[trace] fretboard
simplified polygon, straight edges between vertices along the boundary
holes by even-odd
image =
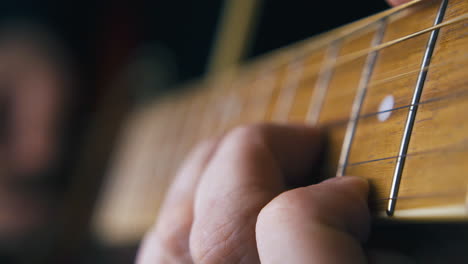
[[[362,20],[331,32],[274,52],[241,67],[188,84],[185,90],[161,99],[135,113],[124,135],[124,141],[115,160],[117,166],[109,172],[111,181],[102,200],[97,224],[108,226],[114,224],[115,229],[146,230],[154,220],[157,207],[166,187],[185,154],[200,140],[221,135],[236,126],[258,122],[301,123],[322,127],[328,131],[329,141],[326,172],[331,176],[354,175],[368,178],[372,186],[373,201],[378,216],[396,218],[467,218],[468,162],[468,80],[468,0],[437,0],[433,1],[415,1]]]

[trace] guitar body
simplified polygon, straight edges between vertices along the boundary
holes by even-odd
[[[260,122],[302,123],[321,127],[328,131],[328,145],[324,170],[326,176],[356,175],[369,179],[372,187],[372,205],[376,218],[375,230],[369,244],[384,247],[388,244],[414,252],[429,246],[421,244],[421,239],[434,242],[448,235],[466,248],[466,234],[468,175],[468,0],[434,0],[430,1],[415,1],[269,54],[241,67],[188,84],[181,92],[171,94],[135,112],[129,119],[100,201],[95,219],[95,229],[102,239],[115,243],[137,241],[156,219],[159,205],[175,171],[185,155],[196,143],[205,138],[221,135],[235,126]]]

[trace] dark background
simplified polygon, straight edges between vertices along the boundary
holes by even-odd
[[[134,103],[152,99],[162,91],[171,89],[179,83],[197,78],[204,75],[223,4],[220,0],[177,1],[145,0],[131,0],[103,1],[1,0],[0,5],[0,28],[3,24],[19,21],[39,26],[55,38],[66,51],[67,60],[72,66],[76,84],[70,123],[66,129],[62,166],[55,176],[66,183],[77,167],[76,160],[80,160],[85,132],[89,132],[90,121],[104,120],[111,134],[118,130],[123,115],[129,111]],[[375,13],[388,8],[384,0],[364,0],[306,1],[292,0],[288,1],[264,0],[257,27],[246,59],[251,59],[259,55]],[[94,171],[95,175],[86,175],[92,180],[79,183],[86,199],[78,199],[82,203],[69,206],[72,211],[81,206],[84,213],[83,222],[71,222],[77,230],[86,230],[86,218],[98,188],[107,159],[98,157],[96,162],[101,163]],[[106,259],[105,255],[114,256],[110,262],[120,261],[125,264],[134,255],[134,248],[114,250],[93,250],[103,246],[90,243],[88,263]],[[98,147],[108,149],[101,153],[110,154],[113,144],[112,139],[114,135],[104,135],[108,142],[100,142]],[[113,94],[118,89],[121,103],[109,102],[106,97]],[[123,108],[110,114],[111,118],[105,118],[108,106]],[[62,240],[56,238],[56,249],[67,234],[63,234]],[[116,87],[115,82],[124,84]],[[119,82],[123,78],[128,82]],[[64,194],[69,189],[64,187]]]
[[[108,29],[121,34],[110,47],[121,45],[125,42],[131,43],[129,49],[136,48],[143,45],[162,47],[164,51],[170,54],[170,58],[175,62],[177,74],[173,81],[178,82],[198,77],[204,72],[208,55],[211,50],[218,19],[223,4],[222,0],[172,1],[127,0],[123,1],[57,1],[12,0],[0,2],[0,19],[24,18],[45,24],[61,38],[71,53],[83,68],[91,72],[102,55],[99,49],[103,42],[108,41],[107,36],[112,35]],[[382,0],[363,0],[351,1],[347,0],[319,1],[292,0],[288,1],[271,0],[264,1],[256,33],[248,57],[252,57],[345,24],[388,8],[387,4]]]
[[[223,4],[222,0],[174,1],[148,0],[101,1],[1,0],[0,5],[0,26],[12,21],[24,21],[44,28],[59,41],[67,53],[68,59],[73,66],[77,89],[73,102],[76,106],[71,116],[70,125],[66,130],[64,168],[56,174],[63,179],[69,177],[76,167],[75,161],[79,160],[84,134],[92,120],[107,108],[105,97],[117,88],[111,84],[130,73],[129,82],[119,87],[121,98],[127,95],[128,99],[119,104],[109,103],[120,108],[114,118],[104,118],[112,133],[117,133],[123,115],[129,111],[135,99],[148,100],[157,96],[160,91],[172,89],[179,83],[200,77],[204,74]],[[332,1],[264,0],[257,27],[247,58],[251,59],[256,56],[389,8],[383,0],[336,0]],[[466,226],[427,224],[374,223],[374,232],[369,244],[412,252],[424,250],[432,256],[442,250],[453,248],[450,244],[440,242],[449,238],[456,242],[466,235]],[[129,245],[123,248],[109,248],[96,242],[87,234],[80,240],[87,240],[86,246],[80,251],[73,248],[64,255],[60,254],[47,258],[62,261],[44,261],[44,263],[131,263],[138,245]],[[78,189],[85,197],[79,197],[82,204],[64,206],[76,211],[79,206],[83,211],[82,222],[71,217],[67,231],[86,232],[86,218],[98,188],[105,166],[105,158],[96,157],[97,162],[103,161],[93,175],[86,175],[91,181],[81,183],[85,188]],[[111,135],[103,134],[109,140],[96,147],[107,148],[103,153],[110,154],[113,144]],[[50,248],[60,248],[60,242],[67,240],[69,233],[57,232],[62,240],[54,238],[55,243]],[[36,239],[41,245],[38,249],[43,256],[44,247],[49,247],[42,238]],[[433,245],[425,248],[417,247],[425,241],[434,241]],[[466,239],[459,243],[461,253],[466,252]],[[143,71],[135,65],[148,65]],[[80,260],[70,261],[77,255],[81,256]],[[5,263],[2,259],[0,247],[0,262]],[[30,256],[32,251],[26,251]]]

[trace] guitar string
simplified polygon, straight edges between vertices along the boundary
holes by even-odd
[[[388,77],[380,79],[370,82],[369,87],[377,86],[383,84],[399,79],[403,78],[409,75],[417,73],[420,71],[420,68],[416,69],[417,68],[398,74]],[[428,66],[424,67],[424,70],[428,70],[432,67],[432,69],[436,67],[433,67],[434,66],[440,67],[441,66],[446,66],[452,63],[460,62],[465,60],[468,59],[468,55],[457,57],[454,59],[450,59],[444,60],[438,63],[430,65],[428,68]],[[385,73],[379,74],[383,75],[393,71],[393,70]]]
[[[386,43],[383,44],[373,49],[369,49],[367,50],[368,52],[364,53],[366,51],[362,51],[359,53],[355,53],[354,52],[354,57],[351,56],[352,54],[347,55],[347,57],[343,57],[346,59],[341,58],[340,63],[346,63],[348,59],[348,61],[367,54],[367,53],[375,50],[379,50],[376,48],[382,49],[389,46],[393,45],[399,42],[404,41],[415,36],[426,33],[437,28],[458,22],[463,20],[467,18],[468,17],[466,14],[465,16],[461,16],[457,19],[453,19],[446,22],[442,24],[440,24],[436,27],[429,28],[402,38]],[[395,78],[399,76],[394,76],[391,78]],[[403,199],[403,197],[399,197],[398,199]],[[405,73],[408,74],[412,74],[410,73]]]
[[[368,56],[363,67],[358,85],[352,103],[349,121],[347,125],[338,162],[339,165],[335,176],[342,176],[345,174],[346,166],[350,153],[351,147],[358,124],[358,120],[357,118],[360,114],[372,76],[378,56],[378,52],[371,52]],[[376,46],[382,42],[387,26],[387,19],[383,19],[374,35],[371,45]]]
[[[403,78],[409,75],[417,73],[421,70],[419,65],[415,63],[412,65],[414,68],[401,73],[394,75],[389,74],[391,73],[400,71],[405,68],[409,68],[406,66],[402,67],[393,69],[382,73],[375,74],[372,81],[369,83],[368,87],[378,86],[398,79]],[[450,64],[460,62],[468,59],[467,55],[463,56],[458,56],[453,59],[445,59],[440,62],[436,63],[424,68],[426,70],[437,67],[441,66],[445,66]],[[299,90],[301,87],[308,86],[311,82],[316,82],[317,78],[319,75],[318,71],[311,74],[304,75],[298,86]],[[347,93],[341,93],[336,97],[341,97],[350,96],[352,92]],[[244,86],[237,86],[242,88],[239,89],[240,93],[244,89],[249,89],[249,85]],[[251,86],[255,85],[258,81],[262,81],[258,78],[251,83]],[[391,75],[390,77],[386,77],[381,79],[376,78],[375,76],[386,76]],[[308,69],[304,69],[304,72],[311,71]]]
[[[372,82],[368,87],[373,87],[387,83],[395,80],[401,78],[403,78],[411,74],[417,73],[420,69],[416,70],[412,70],[398,75],[392,76],[387,78]],[[450,59],[444,60],[438,63],[432,64],[424,68],[426,70],[432,69],[433,70],[455,63],[459,63],[467,60],[468,56],[464,56],[462,57],[458,57],[454,60]],[[264,99],[256,97],[250,97],[254,100],[247,100],[246,104],[250,106],[247,107],[257,109],[263,112],[264,103]],[[362,118],[378,114],[409,107],[411,105],[403,105],[405,106],[396,107],[388,110],[377,112],[366,113],[358,117]],[[343,97],[348,97],[352,95],[352,92],[348,93],[344,93],[337,96],[331,99]],[[308,87],[307,83],[300,83],[298,89],[302,87]],[[349,121],[349,119],[342,119],[334,122],[340,123]],[[275,84],[272,89],[281,89],[281,85]],[[214,101],[223,101],[224,97],[220,97]],[[320,124],[323,125],[332,125],[332,122]],[[253,89],[246,88],[245,89],[251,90]],[[261,101],[261,104],[256,103]]]
[[[462,90],[462,91],[444,96],[433,98],[419,102],[418,105],[427,104],[433,102],[444,100],[448,100],[452,98],[459,98],[468,95],[468,90]],[[406,106],[402,106],[387,110],[378,112],[360,115],[359,118],[360,119],[368,118],[382,113],[400,110],[403,109],[408,108],[412,105],[404,105]],[[399,156],[392,156],[390,157],[385,157],[383,158],[364,161],[357,162],[353,163],[350,163],[349,166],[353,166],[366,163],[388,159],[396,158]],[[347,120],[342,120],[344,121],[340,121],[331,123],[328,123],[320,124],[325,127],[330,127],[344,125],[349,121]]]
[[[420,69],[411,70],[407,72],[399,74],[400,75],[392,76],[382,80],[372,81],[369,85],[370,87],[388,82],[398,78],[406,76],[413,73],[419,72]],[[453,18],[452,20],[444,22],[446,23],[445,25],[452,23],[455,23]],[[387,74],[392,71],[388,71],[388,72],[378,74],[381,75],[387,75]],[[464,19],[468,18],[468,14],[466,14]],[[445,23],[441,23],[437,25],[440,26],[444,24]],[[340,94],[340,96],[344,96],[347,94]],[[290,70],[289,72],[288,70],[288,74],[291,74]],[[273,87],[276,88],[277,88],[275,84]],[[383,45],[379,45],[375,47],[382,46]],[[457,17],[460,18],[460,17],[461,16]],[[309,69],[308,69],[309,71],[311,70]],[[462,57],[465,58],[467,57]]]
[[[394,40],[383,43],[374,47],[353,53],[345,55],[338,59],[337,64],[339,65],[356,59],[360,57],[364,56],[373,51],[378,51],[402,42],[424,34],[432,31],[436,29],[442,28],[462,21],[468,18],[468,13],[467,13],[433,26],[427,28],[411,34],[405,36]]]
[[[266,104],[265,103],[266,100],[261,100],[262,104],[260,105],[257,104],[257,100],[253,101],[252,100],[244,101],[243,106],[247,105],[247,108],[250,110],[258,109],[260,112],[264,112]],[[410,105],[406,105],[404,106],[396,107],[388,110],[377,112],[363,114],[359,116],[359,119],[366,118],[382,113],[394,111],[401,109],[410,107]],[[427,69],[432,68],[432,69],[447,65],[447,64],[452,63],[458,62],[468,58],[468,56],[464,56],[454,61],[446,60],[448,61],[443,61],[439,63],[430,65]],[[343,119],[321,124],[322,126],[326,126],[330,127],[344,124],[350,120],[348,119]],[[387,78],[387,82],[396,78],[405,76],[405,74],[401,74],[400,76],[395,76]],[[241,110],[242,114],[239,116],[245,116],[245,111]],[[259,116],[256,120],[259,121],[264,120]],[[279,89],[282,88],[277,86],[272,89]],[[223,101],[219,99],[221,98],[216,98],[215,101]],[[437,100],[437,98],[433,98],[432,100]],[[384,83],[383,79],[380,83]],[[264,89],[270,91],[271,89]],[[267,76],[265,79],[269,79]],[[267,74],[266,74],[268,76],[272,76]],[[206,107],[209,103],[207,105],[203,105]],[[254,89],[249,89],[252,90]],[[198,111],[193,111],[196,112]]]
[[[325,64],[325,68],[328,65],[332,64],[335,66],[328,66],[331,67],[336,67],[336,66],[353,60],[359,57],[369,54],[370,52],[377,51],[396,44],[402,42],[420,35],[442,27],[450,25],[464,20],[468,18],[468,13],[463,15],[459,16],[452,19],[431,27],[425,29],[411,34],[391,41],[383,43],[374,47],[367,49],[359,51],[343,56],[337,58],[336,63],[332,62],[325,61],[325,63],[319,63],[315,64],[316,68],[321,68],[323,64]]]
[[[466,138],[458,142],[450,144],[446,146],[435,148],[430,149],[422,151],[417,151],[405,154],[404,157],[411,157],[424,155],[431,154],[447,153],[454,152],[467,152],[468,150],[468,138]],[[398,154],[394,156],[386,157],[381,157],[383,158],[362,161],[348,164],[348,166],[357,166],[369,163],[381,161],[386,160],[394,159],[398,158]]]
[[[388,197],[382,198],[376,198],[375,201],[380,202],[378,201],[386,202],[390,200],[405,200],[431,198],[435,198],[444,197],[442,198],[457,196],[461,196],[465,197],[468,191],[459,189],[452,189],[454,190],[443,192],[430,192],[422,194],[401,196],[393,198]]]
[[[420,73],[418,72],[422,69],[420,68],[418,69],[410,70],[406,72],[389,77],[380,80],[374,81],[371,82],[368,87],[370,88],[378,86],[407,77],[413,74]],[[442,61],[441,62],[424,67],[423,70],[427,70],[432,69],[432,70],[445,66],[456,63],[465,62],[468,58],[468,56],[463,56],[455,58],[455,60],[450,59]],[[335,100],[338,98],[349,97],[353,95],[355,91],[348,91],[344,93],[341,93],[335,96],[330,98],[331,100]],[[374,88],[374,90],[379,88]]]
[[[427,40],[427,43],[421,63],[421,70],[418,75],[411,101],[411,105],[407,112],[407,117],[402,135],[398,156],[394,170],[392,182],[389,194],[390,199],[388,203],[386,212],[388,216],[392,216],[394,213],[396,205],[396,200],[394,200],[398,195],[406,158],[407,157],[402,155],[407,155],[414,126],[417,117],[418,105],[417,105],[420,101],[426,83],[426,79],[428,72],[424,68],[430,65],[436,45],[440,29],[436,29],[431,32]],[[444,18],[448,4],[448,0],[443,0],[434,19],[434,25],[438,25],[444,21]]]
[[[337,64],[342,63],[340,64],[345,63],[348,61],[367,54],[367,53],[375,50],[382,49],[389,46],[416,36],[422,34],[426,33],[437,28],[451,24],[461,21],[467,18],[468,16],[464,15],[466,16],[461,16],[457,19],[453,19],[444,23],[439,25],[436,27],[429,28],[405,37],[386,43],[383,44],[375,48],[362,51],[360,53],[356,52],[357,53],[347,55],[347,57],[342,57]],[[397,199],[403,199],[403,197],[401,197]],[[393,79],[399,76],[394,76]],[[382,83],[386,81],[381,82]],[[355,55],[353,56],[350,55]],[[409,74],[411,73],[406,73]]]
[[[468,95],[468,89],[464,89],[454,93],[443,96],[438,97],[434,97],[417,103],[417,105],[420,105],[438,101],[456,98],[466,96]],[[397,107],[382,111],[368,113],[360,115],[359,118],[360,119],[368,118],[383,113],[397,111],[403,109],[408,108],[412,105],[408,104],[410,105],[405,105]],[[348,122],[350,120],[346,119],[340,119],[342,120],[337,120],[326,123],[321,124],[321,126],[333,128],[334,127],[341,126]]]
[[[435,29],[439,28],[458,22],[462,21],[467,18],[468,18],[468,14],[465,14],[444,22],[435,26],[431,27],[425,29],[403,37],[398,39],[381,44],[369,49],[360,51],[340,57],[339,56],[337,60],[337,64],[342,64],[355,59],[361,56],[367,55],[370,52],[379,50],[409,39],[431,31]],[[399,77],[400,76],[394,76],[387,79],[376,83],[381,84]],[[412,73],[410,72],[406,73],[400,75],[403,76]],[[371,84],[372,86],[376,85],[373,81]]]
[[[393,199],[400,200],[419,199],[423,198],[442,197],[456,196],[461,195],[465,195],[467,191],[456,190],[452,190],[452,191],[444,193],[438,192],[431,192],[418,195],[404,196],[400,196]],[[449,151],[458,150],[456,149],[466,151],[468,148],[465,147],[461,149],[459,144],[454,144],[451,146],[455,146],[455,148],[448,147],[446,148],[442,148],[438,151],[424,151],[416,153],[412,153],[406,155],[408,156],[416,156],[416,155],[441,153]],[[387,197],[386,197],[384,198],[377,198],[376,201],[387,201],[391,199]],[[468,144],[464,144],[463,146],[468,146]],[[395,157],[389,157],[392,158],[397,158]]]
[[[436,29],[444,27],[468,19],[468,14],[462,15],[434,26],[425,29],[411,34],[391,41],[383,43],[372,48],[367,49],[351,53],[337,58],[335,65],[329,67],[334,67],[342,65],[367,55],[371,52],[381,50],[394,45],[410,39],[432,31]]]
[[[459,98],[461,97],[465,99],[466,98],[463,97],[468,95],[468,90],[462,90],[462,91],[444,96],[433,98],[419,102],[417,105],[421,105],[443,100],[447,100],[455,98]],[[382,113],[395,111],[407,108],[408,108],[412,105],[404,105],[406,106],[402,106],[387,110],[373,113],[365,114],[359,116],[358,119],[362,119],[377,115]],[[391,156],[389,157],[385,157],[377,159],[368,160],[357,162],[349,163],[348,166],[354,166],[362,164],[374,162],[384,160],[398,158],[398,156]],[[340,122],[328,123],[321,124],[321,126],[327,127],[331,127],[339,125],[345,125],[348,121],[349,120],[344,120]]]
[[[390,41],[388,41],[374,47],[353,52],[336,58],[336,62],[332,61],[318,62],[313,64],[307,67],[315,68],[316,72],[321,68],[328,66],[333,68],[350,62],[355,60],[361,57],[365,56],[374,51],[378,51],[397,44],[411,39],[422,35],[430,32],[436,29],[442,28],[468,19],[468,13],[456,17],[436,25],[428,27],[424,29],[404,36]],[[252,74],[247,72],[252,69],[240,69],[238,73],[243,74],[251,75]],[[278,65],[270,66],[272,69],[280,67],[284,65]],[[296,57],[301,55],[297,55],[295,56],[291,56],[290,60],[299,59]],[[249,66],[243,66],[247,68]]]
[[[341,39],[356,33],[373,25],[379,21],[385,19],[402,11],[405,11],[419,4],[429,3],[428,1],[418,0],[414,0],[398,6],[375,15],[352,23],[325,34],[312,37],[299,42],[266,54],[261,56],[257,60],[247,63],[239,70],[244,72],[253,71],[257,68],[261,69],[265,67],[265,64],[272,64],[271,60],[273,60],[276,65],[273,67],[278,67],[290,61],[290,57],[288,53],[292,53],[294,55],[301,53],[303,57],[321,48],[326,48],[334,42],[338,41]]]
[[[398,200],[421,199],[425,198],[442,197],[446,197],[464,195],[466,194],[466,189],[465,191],[459,190],[451,190],[453,191],[443,193],[439,192],[430,192],[422,194],[417,195],[405,196],[400,196],[393,199]],[[409,156],[416,156],[416,155],[441,153],[449,151],[458,150],[462,149],[460,150],[466,151],[468,148],[464,147],[468,145],[468,144],[463,144],[464,148],[460,148],[460,144],[454,144],[451,146],[455,146],[455,148],[448,147],[439,149],[439,151],[423,151],[416,153],[411,153],[406,155]],[[384,198],[377,198],[376,201],[387,201],[391,199],[387,197],[386,197]],[[392,158],[397,158],[395,157],[389,157]]]
[[[378,201],[401,200],[415,199],[422,198],[444,197],[451,196],[457,196],[461,195],[465,196],[467,194],[467,190],[454,189],[443,193],[441,192],[428,192],[423,194],[407,196],[400,196],[393,198],[388,197],[375,199]],[[406,157],[411,158],[424,155],[435,155],[433,154],[439,155],[440,153],[459,152],[466,152],[468,149],[468,139],[465,139],[461,145],[455,143],[445,147],[441,147],[441,148],[422,151],[410,153],[405,155]],[[396,155],[395,157],[383,158],[377,160],[393,159],[397,159]]]

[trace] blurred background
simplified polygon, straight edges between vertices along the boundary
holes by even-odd
[[[133,0],[111,1],[64,1],[2,0],[0,6],[0,263],[131,263],[139,241],[115,244],[104,242],[90,226],[93,210],[119,132],[122,128],[122,122],[133,109],[177,88],[178,84],[199,78],[216,69],[216,58],[222,50],[217,49],[221,36],[230,34],[226,21],[242,24],[249,18],[246,46],[238,57],[244,62],[267,52],[386,9],[387,5],[383,0],[287,1],[244,1],[246,5],[236,5],[235,0],[165,1]]]

